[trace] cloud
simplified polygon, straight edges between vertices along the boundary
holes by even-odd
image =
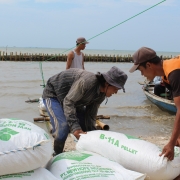
[[[27,2],[29,0],[0,0],[0,4],[15,4],[21,2]]]
[[[70,5],[71,8],[71,5],[75,6],[88,7],[86,6],[107,7],[111,8],[113,7],[122,6],[122,4],[127,3],[134,3],[142,5],[154,5],[162,1],[161,5],[171,5],[179,1],[177,0],[165,0],[162,2],[163,0],[97,0],[75,0],[77,1],[71,0],[0,0],[0,4],[15,4],[21,2],[39,3],[48,3],[50,4],[61,3]]]
[[[176,1],[178,0],[123,0],[125,1],[133,3],[137,3],[141,5],[153,5],[154,3],[154,5],[159,3],[162,2],[161,5],[173,5],[175,2]]]
[[[117,5],[120,6],[122,1],[124,0],[98,0],[99,1],[95,0],[75,0],[77,1],[71,0],[33,0],[37,3],[58,3],[69,4],[70,6],[72,5],[84,7],[94,6],[98,7],[96,6],[103,7],[117,7]]]
[[[54,2],[63,2],[62,0],[35,0],[35,2],[37,2],[37,3],[54,3]],[[66,2],[64,1],[64,2]]]

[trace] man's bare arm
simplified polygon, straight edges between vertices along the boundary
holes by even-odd
[[[74,54],[72,50],[68,55],[67,58],[66,69],[69,69],[71,67],[72,61],[74,58]]]
[[[161,155],[160,156],[164,154],[164,156],[168,158],[169,160],[173,160],[174,158],[174,147],[178,138],[180,134],[180,96],[176,97],[175,96],[174,101],[177,109],[176,118],[175,116],[174,126],[173,128],[171,137],[169,143],[164,147]]]

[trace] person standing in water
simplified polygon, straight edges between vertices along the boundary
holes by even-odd
[[[68,56],[67,57],[66,69],[74,68],[85,69],[84,66],[84,55],[81,51],[85,49],[87,43],[88,45],[89,41],[88,43],[84,37],[79,37],[76,41],[76,47],[73,51],[69,52]]]

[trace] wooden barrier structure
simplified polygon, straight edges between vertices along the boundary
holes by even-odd
[[[67,55],[65,54],[50,54],[52,55],[40,53],[38,55],[37,53],[35,54],[26,53],[22,54],[22,53],[17,54],[17,51],[15,54],[12,52],[9,53],[11,54],[7,54],[7,53],[3,51],[2,53],[0,50],[0,61],[60,61],[65,62],[67,59]],[[125,55],[124,56],[120,55],[98,55],[100,54],[94,55],[89,55],[85,54],[84,59],[85,62],[132,62],[132,58],[131,54]],[[172,54],[171,56],[164,56],[161,58],[166,59],[170,59],[172,58]]]

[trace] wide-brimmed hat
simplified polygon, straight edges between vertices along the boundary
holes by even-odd
[[[134,53],[132,59],[133,57],[134,65],[134,66],[128,71],[132,73],[133,72],[138,68],[141,63],[146,62],[150,60],[155,58],[156,56],[157,58],[156,52],[152,49],[146,47],[142,47],[139,49]]]
[[[88,43],[84,37],[80,37],[78,39],[77,37],[76,43],[78,44],[82,44],[80,43],[84,44],[88,44],[89,42]]]
[[[124,72],[115,66],[113,66],[108,72],[104,73],[102,73],[102,74],[104,78],[107,82],[108,83],[113,86],[117,87],[119,89],[123,89],[123,92],[125,92],[124,85],[125,84],[128,77]]]

